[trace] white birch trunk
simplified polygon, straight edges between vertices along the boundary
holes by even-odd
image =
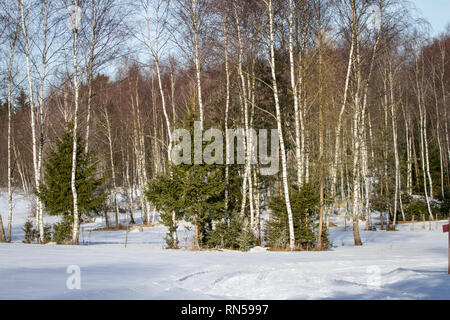
[[[14,59],[15,49],[16,43],[18,36],[20,28],[19,19],[16,23],[16,28],[10,47],[10,57],[8,71],[8,95],[7,99],[8,111],[8,139],[7,143],[8,153],[8,161],[7,159],[8,166],[7,170],[8,170],[7,176],[8,182],[8,220],[6,241],[11,243],[12,231],[13,207],[12,182],[12,105],[12,71]],[[3,239],[4,237],[3,224],[0,220],[1,225],[0,226]],[[17,16],[19,17],[19,11]]]
[[[194,53],[196,73],[197,87],[198,101],[199,105],[200,127],[201,132],[203,132],[204,126],[204,113],[202,96],[201,75],[201,65],[199,47],[199,41],[198,36],[199,38],[197,7],[197,0],[191,0],[192,6],[191,18],[192,22],[194,37]]]
[[[140,108],[140,99],[138,87],[139,80],[138,76],[136,81],[135,100],[136,120],[137,126],[136,135],[137,153],[138,161],[139,165],[138,178],[140,190],[141,195],[140,196],[143,207],[142,208],[143,214],[147,223],[150,223],[151,216],[150,213],[150,206],[144,194],[145,189],[147,181],[147,177],[146,158],[145,159],[146,152],[144,135],[141,121]]]
[[[225,132],[229,131],[228,130],[229,115],[230,101],[230,72],[229,68],[228,47],[228,38],[227,15],[225,12],[223,19],[224,44],[225,67],[226,81],[226,91],[225,114]],[[225,165],[225,211],[227,214],[229,203],[229,166],[227,162]],[[227,134],[225,134],[225,145],[228,146],[229,144],[229,138]]]
[[[95,55],[94,55],[97,42],[97,21],[96,10],[95,5],[96,7],[96,1],[91,1],[91,33],[92,39],[90,45],[88,65],[88,95],[87,108],[86,125],[85,148],[85,153],[88,153],[89,149],[90,129],[93,92],[93,90],[94,66]]]
[[[341,143],[342,119],[346,108],[348,92],[353,59],[354,45],[354,38],[352,35],[352,40],[351,45],[348,62],[347,72],[345,82],[343,101],[339,115],[338,122],[336,130],[336,137],[335,148],[334,161],[332,165],[331,173],[332,177],[331,194],[333,202],[336,194],[337,174],[337,168],[339,164],[340,153],[339,151],[341,147]]]
[[[245,158],[245,165],[242,189],[241,217],[243,217],[245,214],[247,194],[247,188],[252,188],[250,176],[251,172],[250,156],[250,152],[252,151],[250,139],[249,125],[248,104],[248,92],[251,88],[247,88],[243,70],[243,47],[240,26],[240,22],[238,16],[237,10],[235,5],[234,9],[238,40],[239,51],[238,66],[238,72],[240,80],[242,96],[240,99],[243,106],[243,110],[245,130],[245,142],[244,146]],[[253,205],[251,202],[251,218],[250,223],[253,227]],[[249,197],[251,192],[249,191]]]
[[[151,4],[147,0],[145,9],[146,9],[147,32],[148,36],[148,46],[150,50],[155,65],[161,99],[164,118],[166,123],[167,130],[168,136],[168,140],[167,155],[169,163],[171,162],[172,137],[172,133],[170,121],[167,110],[166,105],[166,101],[164,92],[162,82],[159,59],[158,55],[159,47],[159,16],[157,16],[156,39],[156,44],[154,49],[151,40],[150,17],[149,9]],[[201,93],[200,80],[199,80],[199,99],[202,111]],[[176,225],[177,222],[175,213],[173,213],[173,223]],[[198,45],[196,39],[196,67],[197,65],[197,56],[198,54],[197,49]],[[199,71],[199,67],[197,70],[197,75],[198,79],[200,79]],[[201,112],[201,119],[203,119],[203,115]],[[176,113],[173,113],[174,118]],[[202,125],[202,131],[203,129],[203,123]],[[193,9],[195,10],[195,5]]]
[[[432,66],[432,76],[433,90],[435,102],[436,118],[436,135],[439,152],[440,168],[441,177],[440,175],[441,185],[441,194],[444,200],[445,197],[444,180],[444,172],[443,157],[444,157],[442,145],[441,140],[441,134],[439,106],[437,91],[435,80],[436,72],[435,73],[435,68],[436,67]]]
[[[393,79],[391,62],[389,62],[389,71],[388,69],[389,81],[390,102],[391,108],[391,117],[392,125],[393,141],[395,161],[395,183],[394,206],[394,217],[393,224],[395,229],[397,219],[398,204],[399,196],[401,202],[401,189],[400,162],[398,148],[397,125],[397,116],[394,98],[393,85]],[[403,221],[405,221],[405,217],[403,212]]]
[[[32,82],[31,67],[29,43],[28,30],[25,19],[25,12],[24,1],[20,0],[21,18],[22,31],[24,44],[26,65],[27,80],[28,84],[30,109],[31,116],[30,121],[31,121],[32,141],[33,166],[34,170],[34,179],[35,187],[38,189],[40,185],[40,174],[38,160],[37,140],[36,123],[36,108],[34,100],[33,87]],[[42,209],[42,204],[39,198],[36,198],[36,206],[35,223],[36,227],[40,230],[39,223],[40,218]],[[40,234],[40,239],[44,236]]]
[[[424,190],[425,198],[429,215],[431,220],[434,220],[434,218],[431,210],[430,201],[427,188],[427,179],[426,175],[427,173],[426,169],[425,152],[425,136],[424,132],[425,130],[425,126],[424,121],[426,121],[424,113],[425,113],[423,102],[423,71],[421,75],[421,80],[419,80],[419,65],[418,58],[416,55],[415,64],[415,73],[416,87],[416,91],[418,102],[420,121],[420,144],[421,160],[423,176]]]
[[[446,54],[445,47],[441,45],[440,44],[441,61],[440,84],[441,82],[442,103],[444,107],[444,120],[445,118],[444,127],[445,139],[447,147],[447,171],[448,169],[448,165],[450,161],[450,143],[448,129],[448,116],[447,114],[448,110],[446,102],[446,96],[447,96],[445,88],[445,79],[444,74],[445,76]]]
[[[110,159],[111,170],[112,174],[113,190],[113,198],[115,210],[116,229],[121,227],[120,217],[119,206],[117,196],[116,172],[115,170],[113,140],[110,119],[106,104],[104,104],[104,114],[106,127],[106,131],[108,143]]]
[[[80,225],[80,220],[78,202],[78,192],[76,186],[77,149],[78,145],[77,137],[78,133],[78,121],[79,99],[79,91],[78,68],[78,29],[74,27],[73,32],[74,39],[73,40],[73,69],[74,74],[73,76],[75,96],[74,98],[75,106],[73,121],[73,142],[72,159],[71,182],[71,187],[73,199],[73,223],[72,244],[77,245],[79,241]],[[77,6],[78,4],[78,0],[75,0],[74,5]]]
[[[301,160],[300,130],[300,124],[298,90],[298,85],[295,76],[294,52],[293,47],[293,35],[294,13],[294,7],[293,0],[289,0],[289,55],[290,71],[290,75],[292,94],[294,99],[295,127],[295,150],[296,154],[297,176],[297,183],[299,187],[302,185],[302,174],[303,170]]]

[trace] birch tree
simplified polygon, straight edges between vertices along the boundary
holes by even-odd
[[[11,243],[12,233],[13,205],[12,174],[13,174],[12,161],[12,100],[13,70],[13,66],[15,54],[16,43],[18,39],[20,30],[20,16],[19,5],[17,8],[16,14],[10,16],[10,21],[14,23],[15,29],[11,37],[12,39],[10,43],[10,55],[8,69],[8,94],[7,98],[8,116],[8,140],[7,144],[8,152],[8,170],[7,176],[8,182],[8,220],[6,241]],[[4,240],[4,235],[3,224],[0,219],[0,240]]]
[[[276,73],[275,56],[275,43],[274,22],[274,18],[272,0],[263,0],[267,10],[267,14],[269,29],[268,34],[269,40],[268,38],[269,53],[266,52],[267,59],[270,66],[272,79],[272,87],[275,105],[276,113],[277,130],[278,132],[280,144],[280,151],[282,171],[282,180],[284,196],[288,218],[290,251],[295,249],[295,242],[293,218],[292,210],[290,200],[288,179],[287,172],[287,164],[286,153],[283,134],[283,130],[279,97]]]
[[[244,118],[245,132],[244,150],[245,156],[245,163],[242,190],[241,216],[244,216],[245,212],[247,196],[247,188],[251,188],[251,184],[249,181],[251,166],[250,160],[252,149],[250,138],[249,116],[248,99],[249,89],[243,69],[243,58],[244,52],[241,31],[240,21],[236,6],[234,4],[234,13],[237,33],[239,53],[238,64],[238,73],[240,80],[240,85],[241,95],[240,100],[243,107],[242,110]],[[253,227],[253,214],[252,193],[249,189],[251,212],[251,224]]]
[[[224,120],[225,132],[227,132],[229,127],[230,94],[230,89],[231,85],[230,80],[229,55],[229,36],[228,25],[229,21],[227,9],[226,5],[222,10],[222,21],[224,41],[224,54],[225,66],[226,88],[225,109],[224,116]],[[225,212],[228,212],[229,200],[229,166],[227,162],[225,165],[225,183],[226,181],[225,190]],[[228,146],[229,144],[229,138],[227,134],[225,136],[225,145]]]
[[[208,0],[177,0],[174,2],[173,13],[174,23],[177,23],[171,26],[172,39],[193,64],[195,75],[196,103],[198,107],[200,126],[202,132],[204,128],[204,109],[202,85],[202,48],[203,50],[202,41],[203,35],[207,18],[207,12],[209,9]],[[180,28],[180,25],[184,25],[185,29]]]
[[[120,222],[120,218],[119,205],[117,197],[117,188],[118,188],[116,180],[116,167],[114,159],[114,144],[113,137],[111,120],[110,113],[108,110],[108,103],[103,103],[102,114],[103,112],[104,123],[103,127],[106,134],[109,150],[109,157],[112,177],[113,191],[113,199],[115,212],[116,226],[119,229],[121,224]]]
[[[298,186],[302,186],[302,174],[303,170],[301,158],[302,154],[301,152],[300,121],[299,99],[298,86],[298,82],[296,78],[293,43],[294,41],[294,22],[295,8],[293,0],[289,0],[289,18],[288,22],[289,36],[289,55],[290,77],[290,82],[294,101],[295,135],[295,150],[296,154],[297,174],[297,182]]]
[[[414,51],[415,58],[414,62],[415,66],[414,70],[415,78],[415,90],[417,97],[417,103],[419,111],[419,118],[420,122],[419,126],[420,130],[420,146],[421,160],[423,176],[423,180],[425,199],[429,215],[432,221],[433,219],[433,215],[431,209],[429,194],[427,186],[427,174],[426,157],[428,156],[425,149],[426,141],[426,137],[425,133],[426,129],[426,111],[424,105],[424,97],[423,99],[424,91],[424,78],[423,71],[420,67],[418,53]]]
[[[93,84],[96,72],[107,63],[116,59],[124,53],[124,43],[129,33],[125,24],[125,18],[130,14],[130,10],[122,3],[116,0],[89,0],[84,3],[86,17],[84,21],[90,21],[83,33],[84,38],[88,43],[88,51],[85,55],[85,67],[87,75],[87,108],[86,115],[85,152],[89,151],[92,116],[93,101],[94,95]]]
[[[370,186],[369,181],[368,162],[366,142],[366,134],[365,125],[366,127],[365,114],[367,109],[368,91],[378,45],[380,41],[381,27],[377,31],[375,39],[368,61],[368,71],[364,78],[361,51],[361,16],[365,11],[364,5],[358,10],[357,1],[353,0],[351,2],[352,17],[360,17],[355,20],[354,27],[352,28],[354,40],[355,52],[352,63],[354,76],[353,102],[354,106],[352,134],[353,142],[353,204],[352,208],[354,241],[356,246],[362,245],[359,230],[359,224],[360,214],[363,210],[363,206],[361,202],[361,177],[364,182],[365,188],[365,196],[366,200],[365,204],[366,216],[370,215],[369,208],[369,192]],[[379,4],[380,14],[383,9],[383,1],[381,0]]]
[[[78,245],[80,229],[80,218],[78,204],[78,194],[76,186],[76,177],[77,155],[78,122],[79,100],[79,85],[78,62],[78,40],[80,17],[76,14],[71,16],[73,30],[73,75],[74,97],[73,127],[73,141],[72,158],[71,181],[71,188],[73,200],[73,211],[74,219],[73,223],[72,240],[72,245]],[[74,7],[78,7],[78,0],[73,0]]]
[[[30,111],[31,115],[30,119],[31,123],[32,139],[32,151],[34,174],[34,181],[36,189],[39,190],[41,178],[41,169],[40,167],[42,151],[41,151],[43,139],[43,132],[41,131],[39,140],[41,143],[38,151],[38,148],[36,123],[41,124],[42,119],[41,104],[36,108],[31,66],[32,62],[29,34],[29,27],[30,19],[32,19],[32,6],[26,7],[23,0],[19,0],[21,15],[21,26],[24,45],[28,91],[28,97],[30,105]],[[42,221],[43,211],[42,201],[36,196],[36,211],[35,216],[36,226],[39,231],[39,237],[42,242],[43,239],[43,225]],[[47,8],[47,1],[44,4],[44,30],[46,30]],[[44,64],[42,76],[45,74],[45,62]],[[43,60],[46,61],[45,56],[46,51],[44,48],[44,55]],[[36,120],[36,115],[39,114],[38,120]],[[45,31],[43,35],[47,35]]]
[[[198,0],[191,0],[192,4],[192,11],[190,12],[190,16],[192,25],[194,40],[194,57],[196,74],[197,86],[197,96],[199,108],[200,125],[200,129],[203,133],[204,123],[204,114],[202,93],[201,76],[201,68],[199,36],[200,27],[199,24],[200,15],[198,5]]]
[[[162,108],[167,130],[168,143],[167,152],[167,158],[170,163],[171,161],[172,139],[172,131],[171,124],[167,110],[166,99],[162,82],[160,63],[160,44],[161,32],[160,28],[164,27],[166,17],[167,17],[168,8],[163,6],[163,1],[157,1],[155,11],[155,21],[154,41],[152,41],[151,24],[151,18],[150,11],[151,9],[149,0],[144,3],[147,31],[147,46],[150,52],[154,62],[157,77]],[[173,213],[174,224],[176,224],[176,215]],[[199,84],[199,92],[201,92],[201,87]],[[175,113],[173,113],[173,117],[175,117]],[[176,235],[174,235],[174,239],[176,239]],[[172,104],[173,102],[173,95],[172,97]],[[162,14],[162,17],[159,15]]]

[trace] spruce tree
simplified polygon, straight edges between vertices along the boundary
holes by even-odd
[[[65,221],[73,222],[73,199],[71,189],[71,181],[73,138],[73,131],[69,126],[56,141],[54,149],[50,151],[44,163],[44,182],[40,187],[39,197],[42,201],[46,210],[50,216],[63,215]],[[83,215],[88,216],[93,212],[98,212],[107,197],[99,189],[104,182],[104,178],[97,178],[97,163],[93,162],[91,152],[87,153],[84,152],[84,141],[78,136],[77,151],[76,186],[78,193],[79,211],[80,219]]]
[[[173,249],[178,248],[178,244],[173,236],[177,229],[177,225],[173,220],[173,213],[175,213],[177,221],[183,218],[184,209],[183,211],[182,194],[183,187],[177,176],[166,174],[156,178],[149,183],[145,194],[149,202],[151,202],[156,209],[161,212],[160,217],[163,224],[169,229],[165,239],[166,241],[167,247]]]
[[[208,231],[212,229],[213,225],[213,221],[219,220],[223,214],[224,206],[224,197],[225,183],[222,169],[220,165],[183,165],[175,167],[181,186],[184,186],[181,200],[184,210],[184,214],[185,220],[192,223],[195,228],[195,243],[198,248],[202,247],[206,244]]]
[[[224,170],[225,166],[217,164],[208,165],[206,164],[190,164],[172,165],[171,163],[169,173],[154,180],[149,185],[146,194],[147,198],[159,210],[164,212],[161,216],[163,222],[169,229],[167,241],[169,247],[176,247],[177,244],[170,242],[174,240],[170,232],[176,230],[172,217],[172,212],[176,213],[178,219],[183,219],[193,225],[195,229],[195,244],[197,248],[201,248],[206,245],[208,238],[208,233],[213,227],[213,221],[217,221],[222,218],[225,205],[224,201],[225,187]],[[190,131],[193,137],[194,120],[197,116],[193,113],[189,115],[184,123],[183,127]]]

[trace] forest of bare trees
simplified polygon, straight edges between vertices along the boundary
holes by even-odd
[[[73,243],[78,243],[79,227],[83,219],[78,212],[78,195],[75,183],[78,135],[83,139],[85,151],[92,152],[98,165],[96,175],[105,178],[105,189],[109,196],[109,212],[114,214],[116,227],[121,225],[119,198],[126,199],[126,213],[132,224],[138,216],[147,225],[157,224],[157,208],[145,195],[149,184],[160,176],[178,176],[170,164],[174,129],[184,127],[192,116],[199,122],[201,130],[243,128],[246,132],[244,141],[245,163],[241,165],[224,165],[223,213],[234,212],[245,220],[245,226],[261,243],[266,229],[262,217],[266,211],[271,222],[274,197],[281,198],[286,241],[278,246],[292,250],[300,247],[296,236],[299,199],[311,193],[317,200],[310,210],[315,241],[311,248],[327,249],[326,235],[332,214],[345,214],[353,230],[355,245],[362,245],[359,229],[374,230],[371,212],[379,212],[382,229],[393,230],[400,221],[434,220],[448,214],[450,193],[449,93],[450,89],[450,29],[435,38],[428,37],[428,24],[417,17],[411,3],[401,0],[132,0],[19,0],[2,2],[0,6],[0,94],[0,186],[7,192],[10,204],[6,221],[0,221],[0,241],[10,241],[15,192],[39,193],[44,177],[44,164],[58,137],[69,128],[73,131],[73,154],[71,187],[73,203]],[[277,129],[280,141],[278,151],[280,169],[277,175],[264,177],[250,156],[255,142],[249,131],[253,129]],[[39,197],[35,197],[33,221],[43,243],[46,211]],[[176,225],[177,213],[171,209],[171,220]],[[171,229],[176,243],[176,230]]]

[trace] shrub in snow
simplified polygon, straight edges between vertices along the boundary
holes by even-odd
[[[34,228],[34,225],[32,221],[28,220],[27,220],[24,226],[23,230],[25,233],[23,243],[29,243],[27,244],[37,243],[39,239],[39,234],[38,230]],[[51,242],[52,238],[52,229],[51,225],[46,224],[44,227],[44,237],[43,235],[44,240],[42,244],[45,244]]]
[[[72,241],[72,224],[70,220],[71,219],[66,216],[65,216],[62,222],[56,223],[53,226],[54,231],[53,236],[53,241],[57,243],[58,244],[70,244]]]
[[[208,231],[207,236],[207,246],[210,248],[221,248],[239,250],[247,251],[256,245],[257,240],[253,232],[244,226],[244,219],[242,219],[238,213],[234,213],[231,218],[225,219],[215,224],[214,228]]]
[[[240,249],[244,251],[248,251],[253,248],[256,244],[257,240],[255,235],[252,230],[248,229],[250,228],[244,228],[240,233],[237,239],[238,244]]]
[[[25,232],[25,237],[23,241],[23,243],[29,243],[27,244],[35,243],[38,236],[38,232],[34,227],[33,223],[29,220],[28,219],[24,225],[23,231]]]
[[[425,198],[423,197],[410,197],[407,195],[403,195],[402,199],[403,203],[406,220],[411,221],[414,215],[415,220],[420,220],[424,218],[427,220],[430,218]],[[441,206],[440,203],[434,201],[430,201],[431,210],[434,216],[435,217],[439,218],[439,211]],[[400,211],[397,213],[400,214]]]

